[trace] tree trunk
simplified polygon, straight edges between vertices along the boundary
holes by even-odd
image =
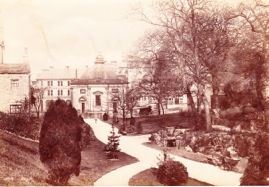
[[[123,125],[125,125],[125,109],[122,109],[123,113]]]
[[[262,85],[263,104],[264,108],[264,113],[266,129],[265,129],[268,133],[269,131],[269,45],[268,47],[265,43],[266,46],[265,51],[265,60],[263,64],[263,72],[265,72],[261,75],[263,75],[261,79]]]
[[[162,103],[160,104],[162,111],[163,115],[164,113],[164,108]]]
[[[35,103],[34,105],[37,115],[38,120],[39,118],[39,109]]]
[[[197,126],[200,122],[198,113],[196,109],[195,104],[193,99],[192,94],[190,90],[190,85],[188,85],[187,87],[187,91],[186,95],[187,93],[188,107],[192,108],[191,109],[191,115],[192,117],[188,119],[190,123],[193,123],[195,129],[197,129]]]
[[[158,115],[161,115],[161,108],[160,104],[161,104],[158,98]]]
[[[206,129],[207,131],[211,130],[212,126],[211,125],[211,121],[210,108],[209,103],[205,95],[203,95],[203,103],[205,112],[206,124]]]
[[[187,89],[187,94],[186,92],[187,96],[187,98],[188,108],[190,106],[192,112],[195,112],[196,110],[195,103],[194,103],[192,95],[190,90],[190,86],[188,86]]]
[[[217,109],[215,108],[219,109],[220,108],[219,97],[218,98],[219,92],[219,85],[217,79],[213,74],[212,76],[212,83],[213,93],[212,97],[211,102],[213,105],[212,104],[212,108]],[[214,103],[213,103],[212,103],[213,101],[214,99]]]

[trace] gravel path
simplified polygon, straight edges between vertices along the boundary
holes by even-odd
[[[161,152],[157,150],[142,145],[143,143],[148,142],[149,135],[143,135],[139,136],[120,136],[120,146],[121,151],[126,153],[132,156],[137,158],[140,162],[122,167],[107,174],[97,180],[94,184],[96,186],[128,186],[129,179],[134,175],[142,171],[151,167],[157,167],[158,157],[160,158]],[[171,155],[173,159],[183,163],[187,168],[190,177],[194,178],[201,181],[214,185],[227,186],[236,186],[240,184],[240,177],[243,175],[235,172],[221,170],[220,168],[212,165],[194,161],[173,155]],[[95,123],[94,119],[85,119],[86,122],[91,125],[94,131],[97,138],[104,143],[108,142],[107,138],[110,133],[111,129],[111,125],[106,123],[99,120]]]

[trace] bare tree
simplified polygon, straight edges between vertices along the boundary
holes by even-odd
[[[194,113],[201,115],[201,106],[203,105],[206,115],[207,129],[211,128],[210,110],[209,102],[205,95],[208,85],[213,85],[213,90],[218,90],[218,73],[220,68],[227,59],[230,45],[227,31],[228,25],[224,15],[209,1],[201,0],[170,0],[168,1],[159,1],[154,4],[154,8],[158,13],[154,19],[151,19],[142,13],[142,19],[149,23],[163,28],[169,37],[171,42],[173,45],[174,52],[177,56],[178,68],[183,72],[183,76],[186,92],[191,102],[191,105]],[[196,97],[197,106],[196,110],[191,95],[190,87],[194,84],[197,88]]]
[[[140,99],[141,95],[141,89],[140,91],[139,87],[135,87],[133,88],[129,88],[126,93],[127,110],[130,112],[131,117],[133,117],[133,113],[134,109],[138,104],[138,100]]]
[[[122,113],[123,120],[123,124],[125,124],[126,120],[125,121],[126,117],[126,116],[128,112],[128,107],[127,103],[126,90],[125,88],[118,88],[120,89],[116,89],[118,90],[110,93],[112,100],[117,102],[117,107]]]
[[[33,87],[32,86],[30,91],[31,93],[31,105],[33,105],[37,114],[38,119],[39,118],[41,110],[41,106],[43,101],[42,101],[45,90],[45,88]]]
[[[155,31],[146,33],[135,51],[133,56],[132,65],[138,67],[143,68],[143,75],[139,81],[138,85],[142,90],[144,95],[146,95],[151,98],[154,98],[157,102],[158,109],[158,113],[161,114],[161,109],[164,114],[164,109],[163,102],[169,98],[175,95],[182,90],[182,82],[176,67],[174,65],[174,55],[168,39],[169,39],[162,30],[157,30]]]
[[[257,90],[260,90],[259,95],[261,98],[262,104],[265,114],[266,131],[269,132],[269,91],[268,93],[269,85],[269,47],[268,43],[269,39],[269,6],[259,0],[254,0],[248,4],[246,3],[241,3],[231,15],[231,19],[237,19],[245,24],[245,26],[248,26],[248,30],[252,32],[256,35],[255,38],[260,38],[257,40],[252,40],[252,46],[255,42],[259,47],[259,48],[255,47],[256,53],[255,57],[256,61],[259,65],[261,67],[260,70],[257,70],[259,75],[257,85],[258,86]],[[259,51],[256,50],[260,48]]]

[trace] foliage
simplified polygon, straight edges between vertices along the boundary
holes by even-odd
[[[119,146],[119,139],[120,135],[116,135],[115,128],[113,124],[112,127],[112,131],[111,129],[110,134],[112,135],[108,136],[108,140],[109,142],[105,145],[104,150],[109,152],[107,156],[108,156],[109,159],[118,159],[118,155],[115,153],[120,151],[120,150],[118,146]]]
[[[89,146],[91,141],[95,141],[96,139],[96,138],[92,129],[87,123],[83,123],[82,128],[82,141],[81,145],[83,150],[85,150],[86,147]],[[80,115],[81,120],[83,120],[83,119]]]
[[[40,158],[41,162],[47,166],[49,171],[48,182],[54,185],[66,185],[71,175],[74,174],[78,176],[80,171],[81,153],[82,124],[84,123],[81,117],[78,116],[76,109],[66,103],[65,101],[59,99],[52,103],[49,108],[45,115],[44,120],[42,124],[41,132],[39,142],[39,148]]]
[[[130,125],[133,126],[135,126],[135,121],[136,121],[134,117],[131,117],[130,121]]]
[[[138,134],[141,134],[143,130],[143,126],[142,126],[141,122],[138,122],[136,129]]]
[[[187,168],[180,162],[172,160],[167,160],[161,164],[157,170],[157,180],[163,184],[171,186],[177,186],[187,182],[188,178],[188,175]]]
[[[104,113],[103,116],[103,120],[106,121],[107,121],[109,117],[107,113]]]
[[[252,149],[249,160],[248,165],[241,179],[241,185],[269,185],[269,182],[266,180],[269,176],[269,135],[265,133],[261,133],[256,136],[255,143]]]
[[[33,139],[35,140],[39,139],[40,129],[41,129],[40,120],[33,118],[34,117],[29,117],[29,114],[25,113],[15,114],[8,114],[0,112],[0,129],[8,131],[17,135],[20,136]]]

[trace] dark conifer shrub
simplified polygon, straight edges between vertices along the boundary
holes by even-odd
[[[71,175],[74,174],[78,176],[80,171],[81,153],[81,146],[82,128],[83,120],[77,115],[77,111],[70,105],[66,104],[66,102],[60,99],[52,103],[45,115],[41,130],[41,133],[39,141],[39,150],[41,162],[47,166],[49,171],[48,182],[54,185],[66,185]]]

